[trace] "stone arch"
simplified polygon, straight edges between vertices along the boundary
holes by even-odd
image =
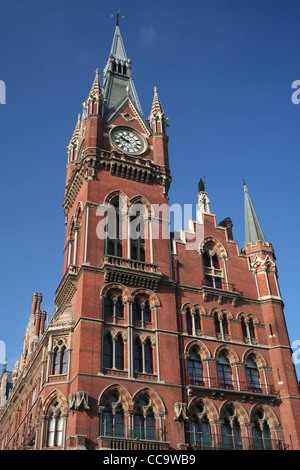
[[[50,393],[46,398],[43,405],[43,414],[47,414],[49,409],[53,403],[53,402],[58,401],[59,401],[61,405],[61,409],[62,413],[66,413],[67,411],[67,400],[65,396],[61,391],[56,389],[51,392]]]
[[[136,195],[130,199],[128,209],[130,214],[131,207],[136,204],[140,204],[146,208],[146,211],[145,211],[148,218],[151,218],[155,216],[154,210],[152,205],[144,196],[140,195]]]
[[[112,191],[105,196],[104,200],[104,204],[107,205],[111,204],[111,203],[116,197],[120,197],[120,199],[123,204],[123,206],[119,208],[126,213],[128,212],[129,203],[129,199],[127,195],[121,190],[117,189],[117,190]]]
[[[264,356],[258,351],[252,348],[247,350],[243,353],[243,356],[242,361],[244,365],[246,365],[248,357],[252,355],[255,356],[256,361],[258,369],[265,369],[267,366],[267,362]]]
[[[253,407],[250,412],[250,422],[254,422],[255,417],[256,413],[260,410],[263,410],[264,414],[264,418],[262,420],[263,422],[266,421],[270,428],[278,426],[280,426],[280,422],[278,417],[275,412],[269,405],[256,403]]]
[[[227,345],[221,345],[217,347],[214,353],[214,359],[217,361],[221,353],[225,351],[228,355],[228,358],[231,366],[233,366],[238,363],[240,363],[240,360],[238,355],[235,350]]]
[[[222,243],[217,240],[216,238],[212,237],[206,237],[200,242],[199,249],[199,253],[203,253],[205,246],[207,247],[207,244],[211,244],[209,246],[209,251],[212,256],[215,252],[220,258],[227,258],[227,252],[225,248]]]
[[[146,289],[145,289],[140,288],[136,289],[131,293],[132,301],[134,301],[134,298],[138,296],[146,296],[149,301],[151,310],[152,309],[156,308],[154,307],[160,308],[161,306],[160,300],[159,299],[155,293],[150,290]]]
[[[198,304],[194,304],[196,305],[192,305],[194,306],[192,307],[194,312],[196,312],[197,308],[199,310],[199,314],[201,315],[205,315],[206,314],[206,310],[205,309],[202,305]]]
[[[198,347],[199,349],[199,353],[202,361],[205,360],[209,359],[211,358],[211,354],[209,350],[205,344],[198,340],[193,340],[186,344],[184,352],[184,356],[187,357],[188,357],[190,350],[194,347]]]
[[[131,394],[128,391],[123,385],[116,383],[115,383],[106,387],[101,393],[98,400],[98,406],[103,406],[104,402],[108,399],[109,395],[115,392],[116,393],[117,392],[120,398],[124,411],[128,410],[131,404],[132,400]]]
[[[149,396],[153,409],[154,413],[160,414],[164,414],[166,413],[166,409],[163,401],[156,391],[149,387],[145,387],[135,392],[135,393],[132,398],[133,403],[139,400],[142,396],[147,395]]]
[[[205,409],[203,413],[204,415],[205,413],[210,423],[212,423],[217,420],[219,419],[219,414],[217,409],[213,402],[208,398],[203,396],[199,397],[200,396],[196,396],[189,402],[187,410],[189,415],[193,412],[193,410],[201,401],[204,406]]]
[[[232,320],[234,318],[232,313],[226,309],[221,309],[223,310],[219,310],[220,314],[220,318],[221,317],[224,315],[222,314],[226,314],[228,320]]]
[[[110,291],[120,291],[122,296],[123,303],[125,304],[129,301],[132,301],[132,296],[130,291],[127,287],[122,284],[115,283],[111,283],[106,285],[105,285],[102,289],[100,293],[100,298],[102,299],[106,297]]]
[[[186,302],[182,305],[181,309],[181,313],[186,313],[187,308],[189,308],[191,312],[193,307],[192,304],[190,302]]]
[[[240,425],[244,425],[248,423],[249,423],[249,417],[248,413],[244,407],[240,402],[234,400],[231,400],[224,402],[221,406],[219,411],[220,415],[220,419],[224,419],[223,418],[228,407],[232,406],[235,410],[235,412],[232,418],[234,419],[236,417],[238,420]]]

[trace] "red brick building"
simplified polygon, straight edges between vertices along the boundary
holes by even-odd
[[[117,25],[101,86],[98,70],[68,147],[66,186],[63,206],[66,228],[62,279],[55,293],[56,311],[45,329],[46,312],[41,310],[42,295],[35,292],[21,358],[11,376],[13,386],[7,399],[2,400],[0,419],[0,449],[116,449],[120,450],[215,449],[300,449],[300,397],[286,328],[273,248],[265,239],[245,185],[246,244],[241,250],[232,235],[232,221],[228,218],[218,224],[210,209],[204,181],[199,182],[197,220],[190,221],[190,229],[169,235],[168,189],[171,181],[168,153],[167,119],[155,88],[150,117],[144,118],[131,75],[131,66]]]

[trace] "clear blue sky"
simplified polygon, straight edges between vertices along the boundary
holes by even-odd
[[[300,107],[291,103],[292,81],[300,79],[299,44],[299,26],[300,4],[298,0],[206,0],[188,1],[168,0],[147,2],[133,1],[65,0],[2,0],[0,7],[0,79],[5,81],[7,89],[7,105],[0,105],[1,209],[0,253],[1,257],[1,318],[0,339],[6,343],[8,364],[11,369],[21,352],[23,339],[30,312],[32,292],[41,292],[44,298],[42,308],[52,317],[54,293],[61,279],[64,236],[64,218],[62,208],[65,180],[66,149],[76,124],[77,116],[90,89],[97,66],[102,71],[107,61],[116,21],[109,16],[119,8],[126,18],[119,21],[127,54],[132,60],[135,83],[145,116],[149,115],[153,97],[153,89],[156,85],[164,108],[169,119],[170,159],[173,181],[170,192],[170,203],[197,203],[197,181],[205,174],[212,211],[220,221],[229,215],[233,221],[234,236],[242,248],[244,241],[244,208],[242,174],[245,179],[265,235],[275,248],[287,324],[291,343],[300,339],[299,310],[299,278],[297,254],[299,239],[299,185]],[[300,364],[297,369],[300,378]]]

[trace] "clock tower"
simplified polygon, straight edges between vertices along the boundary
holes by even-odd
[[[118,23],[102,79],[97,71],[67,149],[66,184],[63,205],[65,217],[65,236],[62,279],[55,293],[55,313],[45,328],[46,312],[40,310],[41,294],[34,293],[30,317],[24,340],[23,352],[12,373],[10,390],[3,378],[0,393],[0,449],[72,449],[134,451],[196,450],[206,449],[267,450],[300,449],[300,397],[285,320],[273,247],[264,235],[245,184],[245,245],[240,250],[233,236],[233,223],[229,217],[218,223],[211,209],[205,181],[201,179],[198,186],[197,220],[190,220],[188,228],[170,234],[168,194],[171,181],[168,154],[167,120],[156,86],[148,118],[144,117],[131,74],[132,65],[126,54]]]
[[[70,388],[70,394],[82,389],[88,396],[96,414],[100,405],[101,427],[106,423],[102,410],[110,394],[103,390],[111,390],[119,400],[123,399],[120,388],[128,381],[126,386],[132,395],[142,388],[141,397],[155,415],[153,432],[160,433],[158,448],[166,446],[163,437],[165,426],[165,405],[152,388],[166,387],[161,377],[161,358],[168,356],[168,350],[177,350],[177,336],[166,333],[170,330],[175,331],[177,326],[173,288],[164,284],[172,278],[169,231],[168,192],[171,180],[168,158],[167,120],[155,86],[153,101],[148,119],[144,117],[131,74],[132,65],[126,54],[118,24],[115,30],[108,61],[104,69],[102,85],[97,69],[91,89],[83,104],[83,113],[78,118],[74,132],[68,147],[67,178],[63,205],[66,226],[63,277],[55,295],[56,312],[54,321],[62,322],[64,318],[71,318],[75,325],[72,336],[72,357],[77,359],[70,361],[70,377],[76,377]],[[175,390],[169,395],[172,403],[181,401],[180,374],[176,358],[168,357],[170,382]],[[74,414],[68,417],[68,424],[78,434],[86,435],[90,416]],[[92,434],[95,443],[100,430],[96,427]],[[174,314],[162,314],[162,304]],[[98,446],[104,449],[107,445],[104,437]],[[154,207],[164,208],[162,213],[155,213]],[[133,415],[125,419],[128,427]],[[154,234],[166,234],[163,238]]]

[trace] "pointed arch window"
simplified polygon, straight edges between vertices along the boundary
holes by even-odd
[[[115,296],[109,294],[105,297],[104,304],[104,315],[113,317],[113,321],[115,322],[117,318],[123,318],[124,316],[124,309],[123,300],[121,295]]]
[[[106,401],[104,408],[102,412],[102,422],[100,434],[104,436],[117,437],[125,437],[125,426],[124,411],[120,401],[120,397],[118,393],[111,393]]]
[[[153,374],[153,350],[151,342],[149,338],[144,342],[142,343],[139,337],[137,337],[134,342],[133,354],[134,368],[135,372],[137,372]]]
[[[187,361],[187,366],[189,382],[195,385],[204,385],[203,374],[203,366],[200,355],[199,354],[199,349],[195,345],[190,351]]]
[[[204,285],[215,288],[222,289],[223,281],[223,273],[220,260],[218,254],[214,250],[214,246],[212,242],[208,242],[204,247],[202,254],[202,261],[204,273]]]
[[[145,230],[146,229],[145,224],[145,212],[143,207],[141,207],[141,210],[136,210],[135,215],[130,215],[130,259],[145,262],[146,257]],[[142,204],[137,204],[138,207],[142,206]]]
[[[106,254],[115,256],[122,257],[123,253],[122,232],[122,226],[123,222],[122,213],[120,208],[120,204],[119,197],[117,197],[112,200],[108,209],[106,212]]]
[[[46,438],[46,447],[63,447],[63,428],[64,422],[62,413],[60,410],[60,406],[61,406],[59,402],[55,402],[49,409],[48,422],[46,428],[47,433]]]
[[[149,300],[145,300],[138,298],[136,298],[133,304],[133,320],[135,321],[139,321],[143,323],[147,323],[151,322],[151,310]]]
[[[222,441],[224,449],[228,449],[243,450],[243,444],[241,430],[239,422],[236,416],[234,418],[235,411],[233,407],[229,407],[226,411],[223,424],[222,425]]]
[[[205,449],[210,449],[212,446],[212,440],[211,429],[209,421],[207,417],[204,413],[204,408],[201,402],[194,409],[189,424],[189,441],[190,445],[194,447],[194,446],[199,447]]]
[[[151,405],[150,400],[148,396],[144,396],[139,399],[135,406],[134,425],[134,438],[144,440],[157,440],[156,426],[156,422],[153,409]]]
[[[233,389],[233,383],[231,366],[227,356],[225,352],[221,353],[218,359],[217,366],[217,371],[219,387],[225,389]]]
[[[254,450],[273,450],[273,446],[272,442],[270,429],[266,419],[265,418],[263,410],[258,410],[254,418],[253,436],[254,446]]]
[[[191,312],[189,306],[186,310],[186,318],[187,328],[187,332],[190,336],[191,335],[193,334],[192,321],[192,317]]]
[[[260,392],[262,391],[261,387],[259,369],[258,371],[257,365],[255,359],[255,357],[251,355],[248,358],[245,369],[246,375],[247,385],[249,390],[255,392]]]
[[[121,334],[118,334],[114,339],[109,331],[104,338],[103,364],[105,368],[121,370],[124,370],[124,344],[123,339]]]
[[[53,363],[53,367],[52,374],[55,375],[66,374],[67,362],[67,350],[65,346],[64,345],[60,347],[60,345],[54,349]]]

